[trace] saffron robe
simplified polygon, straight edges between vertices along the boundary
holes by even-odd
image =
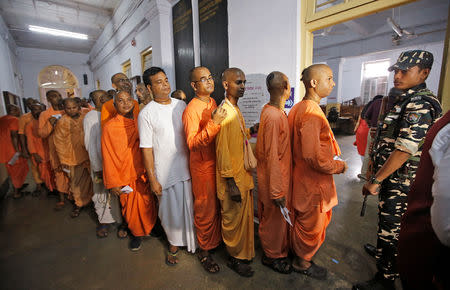
[[[334,155],[340,155],[340,151],[325,115],[317,103],[310,100],[304,100],[299,103],[298,108],[294,117],[292,146],[293,150],[293,187],[290,201],[294,212],[294,223],[291,238],[291,244],[296,255],[305,260],[310,261],[325,239],[325,231],[331,219],[331,209],[338,203],[335,185],[332,175],[343,171],[344,165],[342,161],[334,160]]]
[[[114,105],[114,99],[111,99],[103,104],[101,112],[101,127],[103,128],[104,125],[111,119],[117,115],[117,111]],[[135,120],[137,120],[140,110],[139,103],[135,100],[134,99],[134,103],[133,116]]]
[[[280,210],[280,207],[275,205],[274,199],[286,198],[286,207],[289,208],[289,194],[291,174],[291,154],[290,131],[288,123],[288,119],[285,112],[266,103],[261,114],[255,153],[258,163],[257,171],[258,183],[258,201],[259,233],[262,247],[266,256],[270,258],[282,258],[287,257],[288,251],[288,229],[289,225],[285,220]]]
[[[133,191],[127,194],[124,193],[120,195],[120,200],[122,207],[122,214],[128,224],[128,227],[134,236],[144,236],[149,235],[156,221],[157,214],[155,198],[151,191],[146,178],[141,152],[139,148],[139,136],[136,119],[129,119],[118,114],[107,123],[106,123],[102,130],[102,146],[103,168],[104,184],[107,189],[118,187],[130,186]]]
[[[253,202],[252,188],[254,187],[252,173],[244,169],[244,155],[243,146],[244,138],[248,139],[248,133],[245,137],[241,129],[241,123],[245,130],[245,124],[244,119],[238,107],[226,102],[222,106],[227,112],[227,117],[222,121],[220,130],[216,137],[216,170],[217,194],[221,205],[222,227],[222,238],[226,245],[228,253],[232,256],[239,259],[251,260],[255,255],[254,245]],[[231,200],[226,179],[231,177],[235,180],[236,184],[240,191],[242,201],[239,203]]]
[[[66,174],[61,170],[59,158],[56,150],[53,136],[54,128],[50,123],[49,120],[53,115],[63,115],[65,114],[64,110],[54,110],[53,107],[49,107],[48,109],[40,114],[39,118],[38,135],[46,141],[48,145],[50,162],[55,180],[55,184],[56,188],[59,192],[69,194],[69,180]]]
[[[16,150],[13,145],[11,134],[14,131],[18,131],[18,118],[10,115],[7,115],[0,117],[0,163],[5,163],[6,168],[15,189],[22,188],[28,172],[28,163],[26,159],[20,156],[13,165],[7,163],[12,159],[16,152]]]
[[[217,198],[216,185],[216,168],[215,137],[220,129],[220,125],[214,123],[211,118],[211,113],[215,110],[217,106],[214,99],[210,98],[208,103],[195,98],[193,98],[184,111],[182,119],[188,147],[190,151],[190,158],[189,162],[192,181],[192,189],[194,197],[194,223],[196,228],[197,240],[199,245],[202,250],[210,250],[216,248],[221,242],[220,204]]]

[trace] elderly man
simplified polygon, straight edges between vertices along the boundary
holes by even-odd
[[[65,98],[63,102],[65,113],[57,123],[54,132],[54,141],[56,150],[61,164],[62,170],[66,172],[69,178],[70,186],[70,191],[74,200],[74,208],[71,214],[72,218],[78,217],[82,208],[87,205],[91,201],[93,193],[92,186],[92,182],[90,177],[89,156],[84,146],[83,127],[83,120],[86,114],[82,112],[80,103],[75,98]]]
[[[214,99],[210,97],[214,90],[214,82],[210,71],[205,67],[197,67],[191,70],[190,75],[191,85],[195,93],[195,96],[188,105],[184,111],[183,116],[183,121],[187,144],[190,150],[190,170],[192,178],[192,188],[194,196],[194,219],[200,251],[198,257],[205,270],[211,273],[215,273],[220,270],[219,266],[213,259],[209,251],[217,247],[221,242],[220,207],[217,197],[216,186],[216,170],[215,137],[220,129],[220,124],[226,116],[225,110],[217,106]]]
[[[306,91],[303,100],[294,106],[293,125],[292,131],[293,135],[292,145],[293,151],[293,187],[290,199],[293,211],[293,225],[291,243],[296,256],[293,262],[293,270],[302,274],[321,280],[326,279],[327,270],[313,263],[312,259],[324,241],[326,229],[331,219],[333,207],[338,203],[333,174],[344,173],[348,167],[344,161],[336,160],[336,156],[340,156],[340,150],[325,116],[319,105],[321,99],[327,97],[331,92],[335,84],[333,80],[333,72],[327,65],[319,64],[310,66],[303,71],[302,78]]]
[[[264,253],[262,263],[280,273],[287,274],[291,272],[291,262],[287,259],[288,253],[288,224],[285,220],[280,209],[288,207],[291,176],[291,151],[290,134],[287,116],[284,110],[285,102],[289,98],[291,89],[288,78],[282,73],[276,71],[270,73],[265,80],[270,96],[269,103],[265,105],[261,113],[255,154],[258,161],[257,173],[258,179],[258,199],[259,235]]]
[[[128,91],[131,96],[132,89],[132,85],[130,81],[126,75],[122,73],[115,73],[111,78],[112,86],[116,91]],[[105,103],[102,107],[101,116],[101,126],[103,127],[105,123],[114,117],[117,113],[116,108],[114,104],[114,100],[112,99]],[[136,120],[139,113],[139,105],[137,101],[133,100],[134,104],[136,105],[133,111],[134,117]]]
[[[13,198],[17,199],[22,196],[21,190],[28,172],[28,164],[26,159],[21,156],[20,152],[20,147],[18,137],[18,131],[20,111],[19,107],[10,103],[7,107],[7,115],[0,117],[0,143],[1,147],[0,154],[0,162],[5,164],[9,176],[10,176],[14,189],[14,193]]]
[[[189,252],[195,252],[197,246],[194,225],[192,187],[189,169],[189,154],[183,129],[182,115],[186,106],[184,102],[170,98],[170,84],[164,70],[158,67],[151,67],[143,73],[143,80],[149,90],[151,90],[154,98],[142,111],[139,116],[139,125],[140,145],[152,192],[159,197],[159,216],[169,242],[169,247],[166,260],[166,265],[173,266],[178,263],[177,253],[180,246],[186,246]]]
[[[54,90],[51,90],[46,93],[47,102],[51,105],[48,109],[40,114],[39,118],[38,135],[48,144],[50,161],[55,181],[56,190],[58,191],[60,200],[56,205],[55,210],[60,210],[65,205],[64,198],[65,200],[64,194],[69,194],[69,182],[68,177],[62,169],[57,152],[56,151],[54,140],[54,128],[59,118],[61,118],[65,113],[61,106],[62,97],[58,91]]]
[[[141,247],[142,237],[150,234],[156,222],[157,212],[155,199],[150,190],[141,153],[139,149],[139,136],[137,124],[133,111],[137,108],[132,96],[128,91],[119,91],[116,95],[114,101],[117,113],[103,128],[102,137],[103,174],[105,187],[111,191],[115,195],[119,196],[122,207],[122,214],[126,222],[131,233],[131,238],[129,246],[131,251],[138,251]]]
[[[108,235],[109,225],[116,222],[120,224],[122,220],[118,198],[105,189],[103,182],[103,161],[101,149],[101,136],[100,115],[101,109],[104,103],[110,100],[110,96],[104,90],[98,90],[91,92],[90,97],[95,106],[95,109],[87,113],[83,121],[84,137],[84,141],[85,147],[89,155],[91,170],[91,176],[93,183],[93,190],[94,194],[92,198],[99,222],[96,233],[98,238],[103,238]]]
[[[229,256],[227,266],[242,276],[251,277],[254,273],[248,262],[255,256],[254,244],[253,201],[252,190],[254,186],[252,174],[244,168],[244,152],[243,145],[249,138],[244,119],[237,104],[239,99],[244,95],[246,79],[243,71],[237,68],[229,68],[223,72],[222,83],[227,93],[222,107],[226,112],[226,117],[221,123],[221,128],[216,137],[216,168],[217,194],[221,205],[222,225],[222,236],[227,248]]]

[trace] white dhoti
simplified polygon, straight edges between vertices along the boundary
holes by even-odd
[[[193,202],[191,180],[179,182],[172,186],[163,190],[159,203],[159,217],[168,239],[169,243],[174,246],[186,246],[188,251],[194,253],[197,247],[196,232],[195,232],[193,212]]]
[[[122,217],[121,213],[119,200],[117,196],[111,193],[104,187],[103,183],[96,183],[93,180],[93,188],[94,194],[92,198],[96,212],[98,217],[99,223],[103,224],[118,223],[122,223]]]

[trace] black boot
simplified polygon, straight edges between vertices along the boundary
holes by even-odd
[[[360,283],[353,285],[352,289],[355,290],[395,290],[395,285],[394,280],[390,280],[385,278],[379,271],[375,276],[375,277],[368,281]]]

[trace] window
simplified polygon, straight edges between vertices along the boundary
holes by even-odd
[[[389,73],[387,69],[390,65],[390,60],[378,60],[380,61],[363,62],[363,76],[361,88],[361,97],[363,104],[367,104],[374,96],[379,95],[387,95],[388,89],[388,75]]]
[[[148,48],[141,52],[141,56],[142,72],[143,73],[144,71],[152,66],[152,47],[148,47]]]
[[[130,80],[131,76],[131,61],[129,60],[125,61],[127,62],[122,63],[122,71]]]

